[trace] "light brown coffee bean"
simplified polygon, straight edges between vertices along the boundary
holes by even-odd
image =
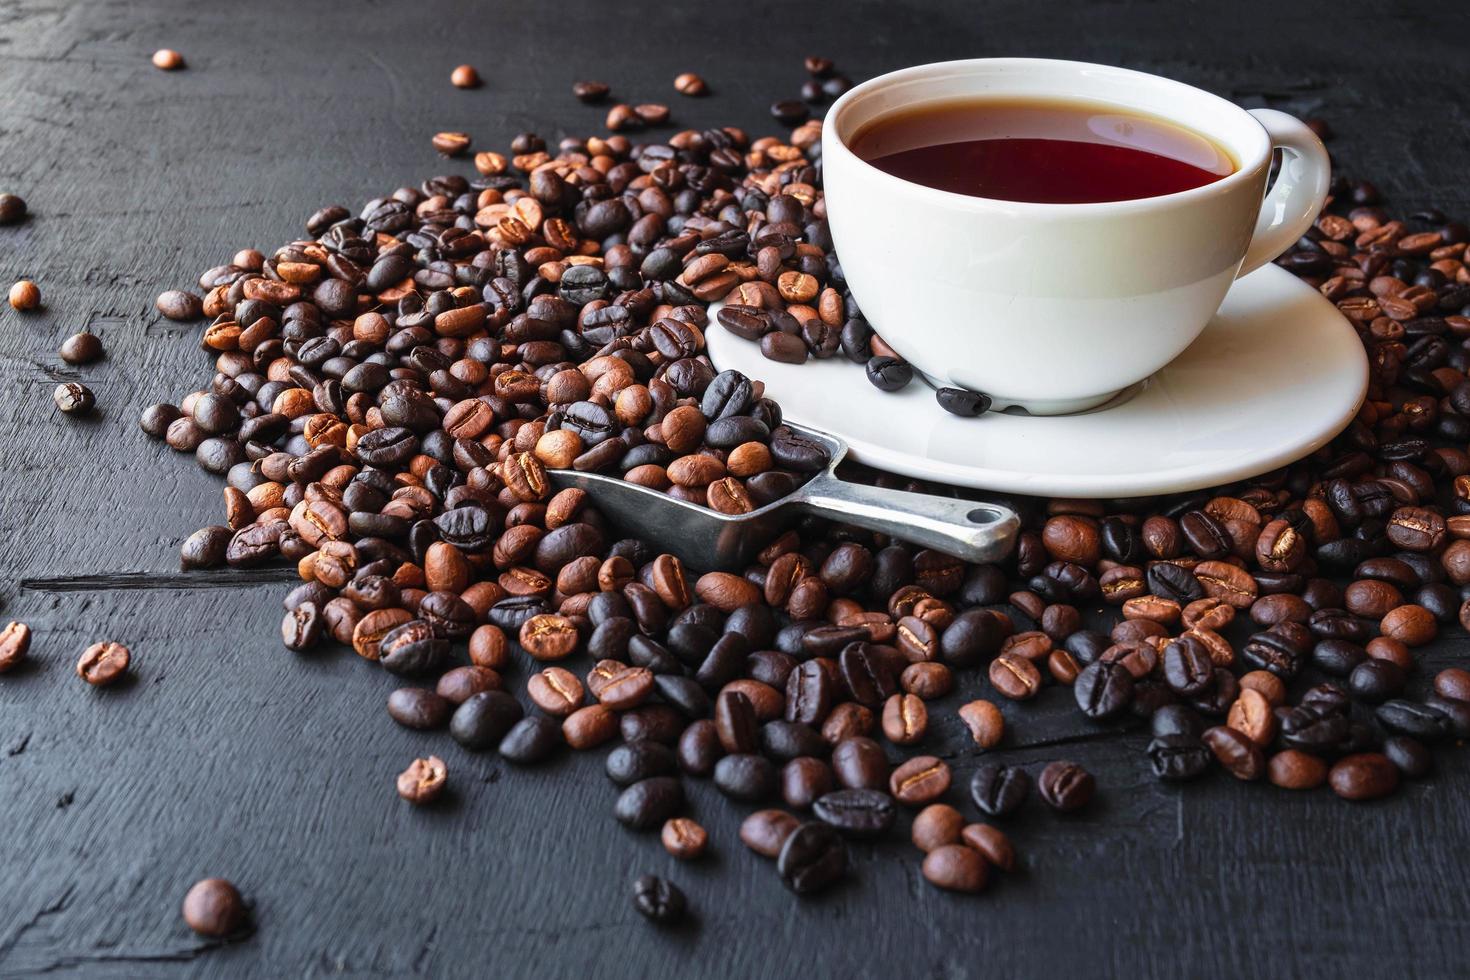
[[[992,661],[988,669],[988,677],[992,686],[998,693],[1012,700],[1027,700],[1036,696],[1039,692],[1041,684],[1040,672],[1029,660],[1010,654],[1002,654]]]
[[[16,668],[26,657],[31,643],[31,630],[26,624],[12,620],[0,632],[0,675]]]
[[[900,803],[911,806],[921,806],[934,801],[948,790],[951,782],[951,771],[947,763],[934,756],[915,756],[894,769],[889,779],[889,791]]]
[[[417,758],[397,777],[396,784],[397,791],[401,798],[415,805],[425,805],[431,803],[441,795],[447,783],[447,768],[444,762],[436,756],[431,755],[424,758]]]
[[[968,893],[978,893],[985,888],[988,877],[987,862],[979,852],[963,844],[949,844],[935,849],[927,854],[923,862],[922,871],[924,878],[937,887],[947,890]]]
[[[1005,872],[1014,872],[1017,866],[1017,858],[1011,841],[1003,831],[990,825],[979,823],[966,825],[961,832],[962,842],[982,854],[990,864]]]
[[[562,726],[563,735],[570,747],[575,750],[591,749],[608,741],[618,733],[618,719],[616,713],[605,704],[593,704],[577,709],[564,720]]]
[[[911,839],[915,846],[927,853],[941,846],[958,843],[965,819],[962,813],[954,807],[947,804],[937,803],[926,807],[915,816],[911,829]]]
[[[958,710],[958,714],[968,729],[975,744],[983,749],[991,749],[999,745],[1004,736],[1005,730],[1004,716],[996,705],[987,700],[975,700],[962,705]]]
[[[105,686],[118,682],[129,668],[131,656],[127,647],[114,641],[103,641],[92,645],[87,648],[78,662],[76,670],[79,677],[94,686]]]
[[[581,706],[586,691],[580,680],[569,671],[559,667],[548,667],[533,675],[527,682],[527,693],[534,704],[545,713],[557,718],[565,718]]]
[[[922,741],[928,730],[927,710],[923,701],[912,694],[894,694],[885,701],[882,713],[881,726],[885,736],[891,742],[898,745],[911,745]]]
[[[1273,707],[1266,697],[1258,691],[1243,687],[1237,699],[1231,706],[1227,714],[1227,726],[1244,735],[1257,745],[1263,748],[1270,744],[1276,733],[1277,720],[1273,712]]]

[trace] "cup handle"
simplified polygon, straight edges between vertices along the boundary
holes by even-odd
[[[1313,224],[1324,203],[1329,187],[1331,174],[1328,154],[1320,139],[1301,121],[1286,113],[1269,109],[1248,110],[1266,130],[1274,149],[1283,150],[1282,162],[1275,181],[1263,201],[1250,243],[1237,276],[1243,276],[1278,257]]]

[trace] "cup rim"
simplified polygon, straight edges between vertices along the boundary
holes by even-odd
[[[1122,67],[1062,59],[1030,58],[980,58],[928,63],[895,70],[860,83],[839,97],[832,105],[823,124],[823,157],[835,151],[852,161],[871,178],[893,185],[898,190],[930,199],[945,206],[975,210],[992,210],[999,207],[1037,216],[1060,216],[1114,212],[1139,212],[1187,204],[1233,193],[1240,184],[1253,179],[1271,160],[1272,143],[1264,127],[1249,111],[1215,94],[1174,79]],[[855,101],[872,92],[921,75],[947,69],[962,73],[982,66],[1023,69],[1047,66],[1086,70],[1102,70],[1119,75],[1131,76],[1151,84],[1179,88],[1250,119],[1263,140],[1251,159],[1242,159],[1234,172],[1218,180],[1197,187],[1162,195],[1113,201],[1072,203],[1018,201],[969,195],[935,188],[889,174],[857,155],[839,131],[842,116]]]

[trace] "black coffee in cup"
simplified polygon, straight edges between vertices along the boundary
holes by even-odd
[[[877,168],[908,181],[964,195],[1010,201],[1059,204],[1109,202],[1154,197],[1206,185],[1234,173],[1237,163],[1215,141],[1173,122],[1116,106],[1061,99],[979,97],[922,104],[878,117],[855,134],[848,144],[855,154]]]

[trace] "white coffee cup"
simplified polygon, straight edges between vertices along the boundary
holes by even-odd
[[[1074,412],[1097,406],[1170,362],[1200,334],[1235,279],[1274,259],[1308,229],[1323,204],[1330,178],[1329,158],[1319,139],[1295,117],[1269,109],[1248,110],[1183,83],[1121,68],[1046,59],[978,59],[920,66],[883,75],[850,89],[830,109],[822,137],[823,174],[830,229],[847,281],[865,316],[886,342],[936,383],[988,393],[1000,407],[1017,404],[1038,415]],[[1232,175],[1193,189],[1149,198],[1086,204],[1025,203],[981,198],[934,189],[893,176],[860,159],[848,146],[855,134],[880,117],[930,103],[989,96],[1005,98],[1078,99],[1162,118],[1207,137],[1226,150],[1238,165]],[[1283,150],[1282,166],[1268,195],[1266,187],[1273,149]]]

